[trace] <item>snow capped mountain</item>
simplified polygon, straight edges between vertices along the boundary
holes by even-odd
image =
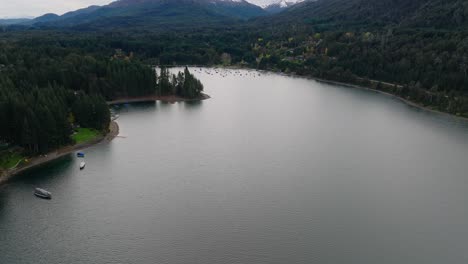
[[[276,6],[281,8],[285,8],[295,4],[298,3],[305,1],[306,0],[246,0],[251,3],[259,6],[265,9],[266,9],[272,6]]]

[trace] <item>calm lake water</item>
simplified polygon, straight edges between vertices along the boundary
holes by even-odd
[[[86,149],[87,168],[81,172],[78,167],[80,161],[73,155],[15,178],[0,188],[0,263],[16,264],[43,263],[143,263],[241,263],[245,264],[274,263],[373,263],[411,264],[420,263],[467,263],[468,256],[468,123],[446,116],[416,109],[390,97],[368,91],[325,84],[310,80],[265,73],[231,70],[191,69],[201,80],[212,99],[196,103],[155,103],[120,106],[120,139]],[[33,191],[36,186],[53,192],[53,199],[49,201],[34,198]]]

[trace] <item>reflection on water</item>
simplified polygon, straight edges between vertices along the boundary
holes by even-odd
[[[185,101],[183,105],[188,109],[193,108],[198,108],[202,106],[203,102],[204,101],[187,101],[186,103]]]

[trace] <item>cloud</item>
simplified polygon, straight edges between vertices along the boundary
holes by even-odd
[[[258,5],[266,5],[276,1],[272,0],[247,0],[248,2]]]

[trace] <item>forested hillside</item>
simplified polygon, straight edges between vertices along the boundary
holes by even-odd
[[[110,118],[109,109],[105,101],[123,97],[150,95],[176,95],[187,98],[198,98],[204,86],[187,71],[172,76],[164,68],[158,79],[154,69],[134,58],[132,54],[117,50],[93,48],[87,51],[80,43],[81,49],[66,46],[66,42],[44,40],[40,41],[25,39],[17,42],[0,43],[0,124],[0,143],[9,143],[21,146],[29,153],[45,153],[60,146],[72,143],[71,137],[74,127],[85,127],[104,132],[108,129]]]
[[[252,29],[263,27],[270,30],[258,33],[259,38],[252,44],[259,68],[275,69],[368,86],[390,92],[432,108],[460,115],[468,115],[468,72],[468,2],[458,0],[417,0],[413,1],[393,0],[372,1],[368,0],[320,0],[316,2],[306,2],[267,20],[263,18],[256,21],[251,25]],[[393,84],[383,86],[384,82]]]
[[[25,24],[33,28],[52,28],[56,29],[63,28],[86,31],[118,30],[146,30],[154,32],[160,32],[169,29],[183,29],[207,27],[218,24],[235,24],[244,20],[267,14],[264,10],[245,1],[217,0],[118,0],[102,7],[94,6],[67,13],[61,16],[49,14],[39,17]]]
[[[461,0],[381,0],[377,1],[367,0],[317,0],[319,1],[306,2],[296,5],[282,13],[277,15],[270,20],[258,19],[266,23],[270,22],[277,26],[286,25],[290,23],[301,25],[305,24],[316,27],[333,28],[349,28],[353,27],[366,28],[384,27],[393,26],[416,27],[424,27],[434,29],[442,28],[458,30],[460,26],[466,26],[468,22],[468,2]]]

